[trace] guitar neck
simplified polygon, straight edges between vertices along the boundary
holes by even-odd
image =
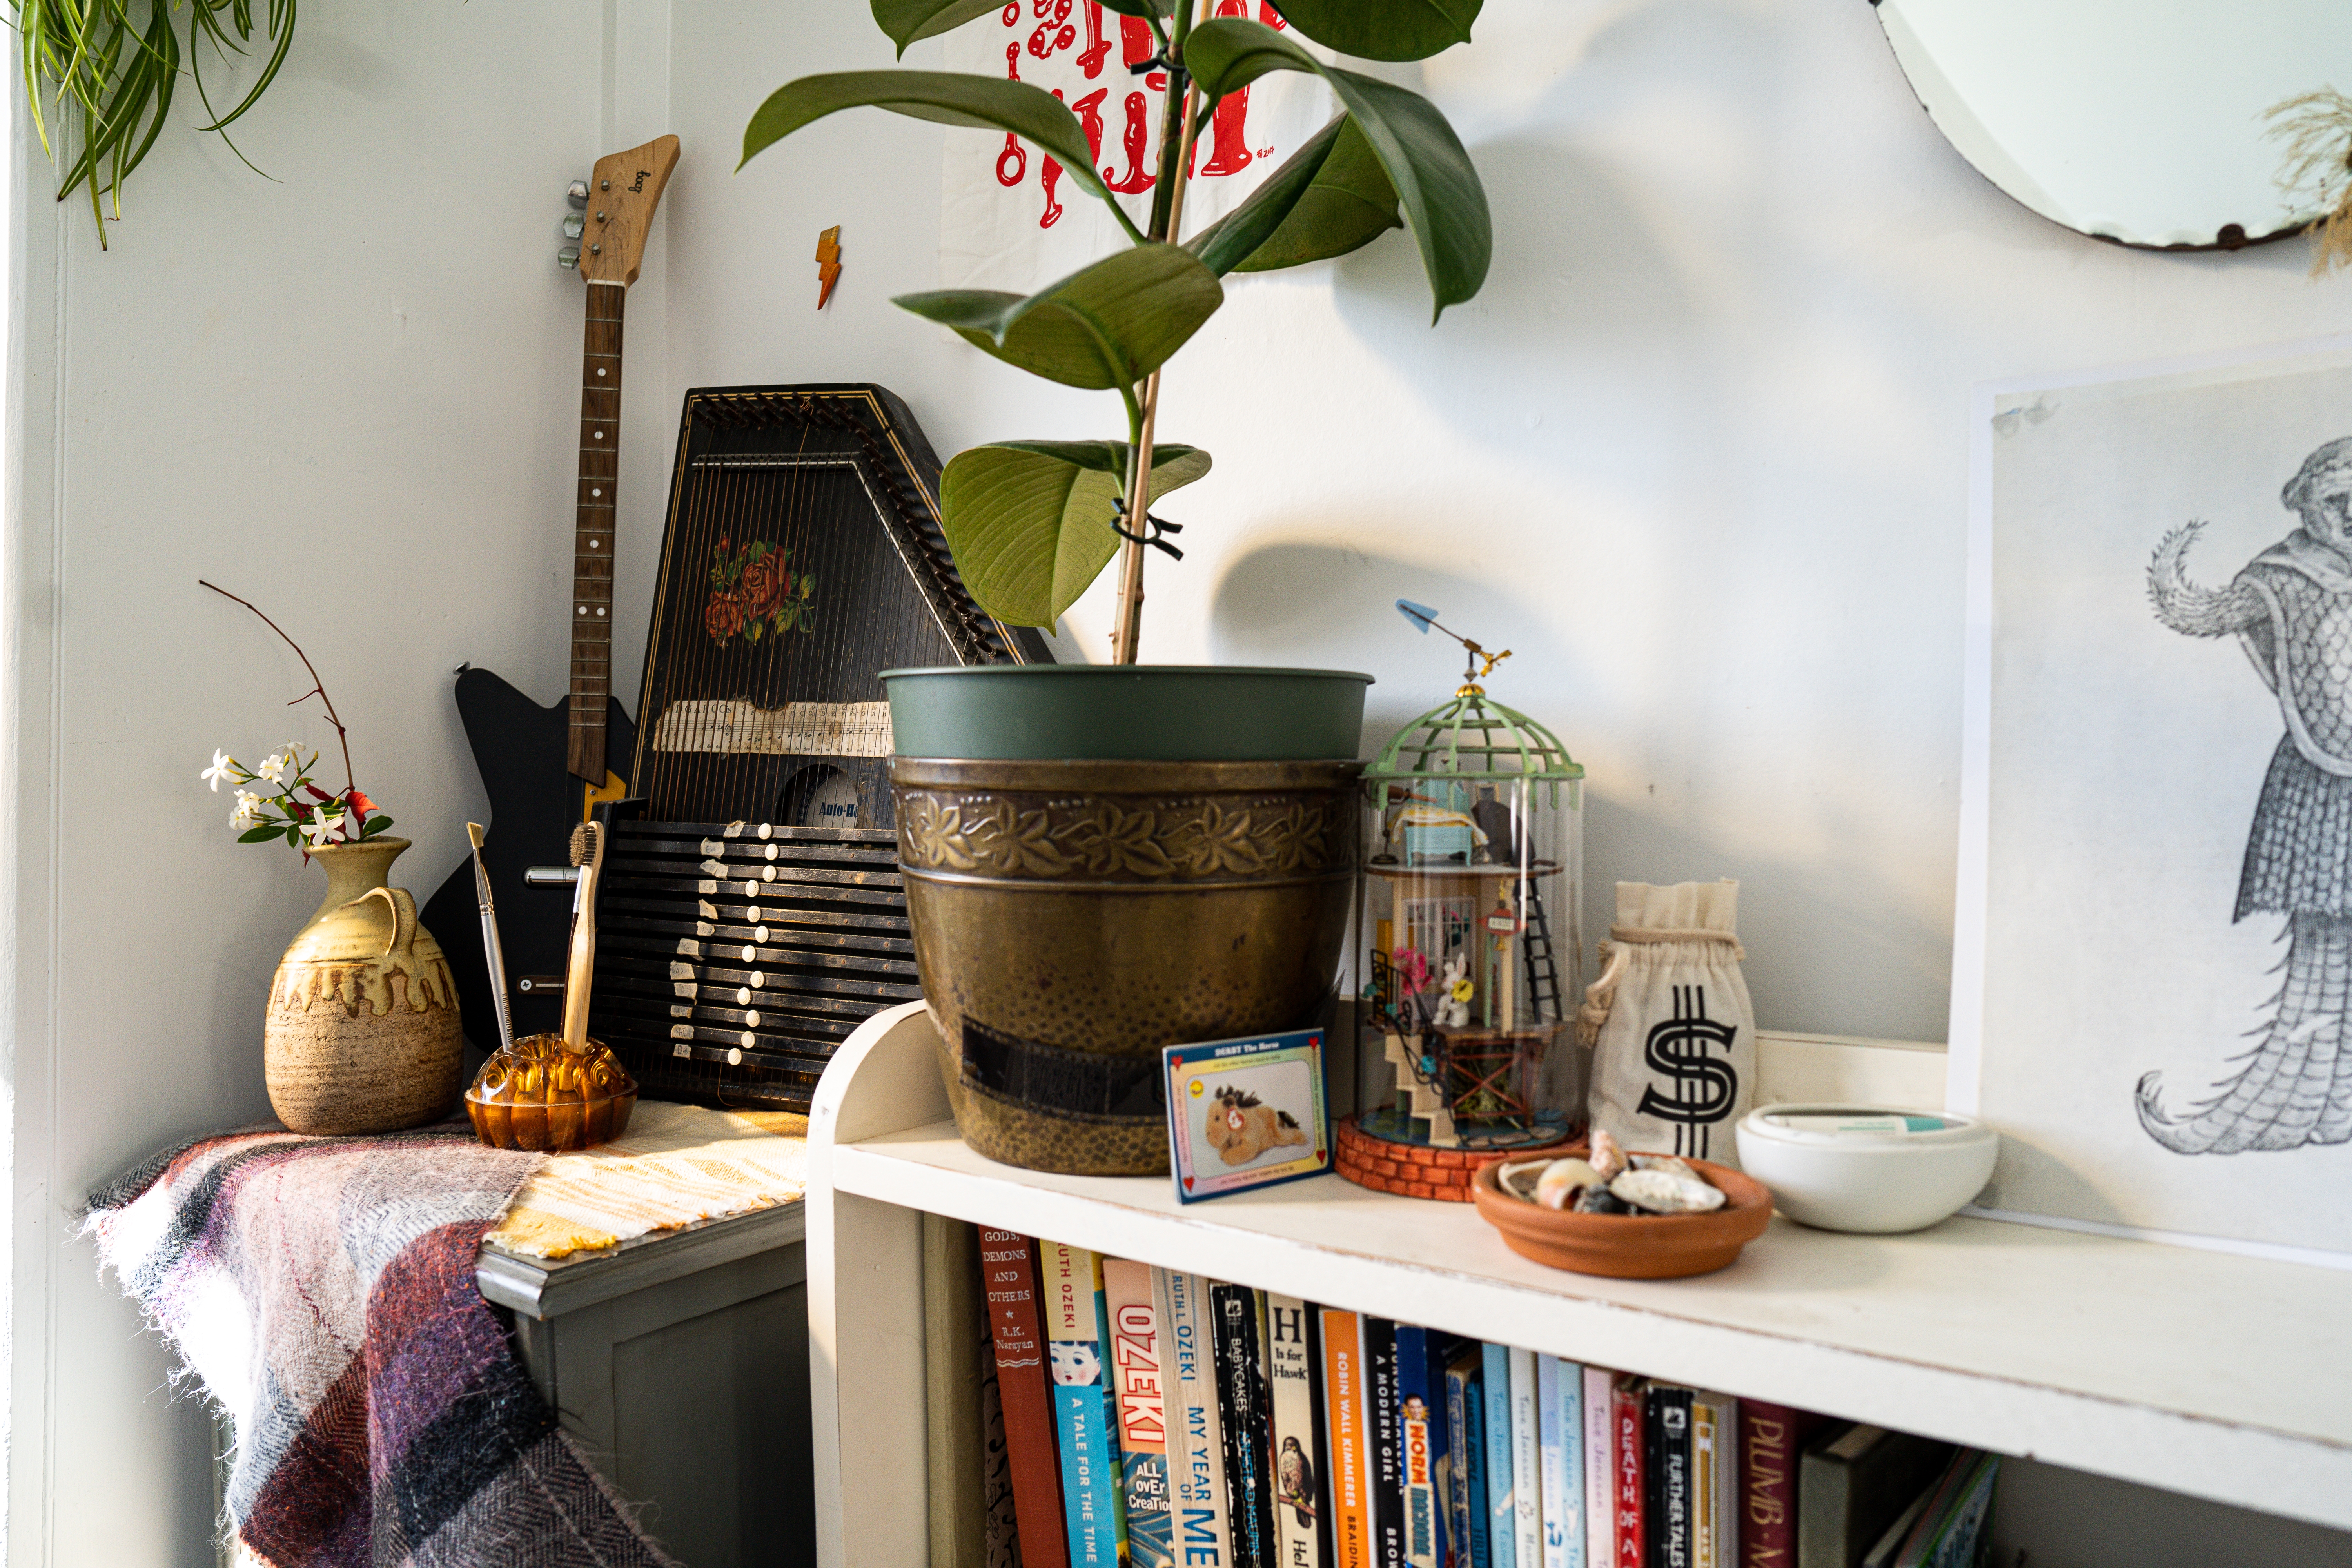
[[[567,771],[593,784],[603,784],[607,773],[607,716],[610,694],[615,504],[625,285],[593,280],[586,285],[582,403],[579,432]]]

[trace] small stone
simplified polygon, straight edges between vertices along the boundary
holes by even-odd
[[[1603,1184],[1598,1173],[1586,1160],[1570,1157],[1553,1160],[1542,1171],[1536,1186],[1535,1200],[1542,1206],[1554,1210],[1568,1209],[1578,1191]]]
[[[1659,1214],[1710,1212],[1725,1204],[1725,1194],[1693,1173],[1659,1170],[1633,1170],[1620,1174],[1610,1183],[1610,1191],[1617,1197],[1643,1210]]]
[[[1573,1205],[1574,1212],[1590,1214],[1622,1215],[1630,1212],[1629,1205],[1616,1196],[1606,1185],[1587,1186],[1577,1197]]]
[[[1604,1130],[1595,1127],[1591,1136],[1588,1161],[1603,1181],[1612,1180],[1627,1168],[1626,1156],[1612,1136]]]

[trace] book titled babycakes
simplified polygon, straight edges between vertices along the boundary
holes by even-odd
[[[1328,1173],[1332,1169],[1322,1056],[1323,1031],[1315,1028],[1270,1036],[1166,1047],[1162,1050],[1173,1177],[1179,1200],[1188,1203]]]

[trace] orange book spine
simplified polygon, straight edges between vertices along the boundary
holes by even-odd
[[[1361,1320],[1355,1312],[1324,1309],[1321,1314],[1327,1433],[1335,1568],[1374,1568],[1371,1460],[1366,1409]]]

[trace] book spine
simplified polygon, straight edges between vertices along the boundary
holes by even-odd
[[[1066,1531],[1072,1568],[1118,1568],[1121,1556],[1118,1466],[1104,1373],[1101,1270],[1097,1255],[1058,1243],[1040,1243],[1041,1276],[1045,1291],[1047,1349],[1055,1386]]]
[[[1489,1518],[1488,1524],[1492,1568],[1521,1568],[1516,1554],[1517,1531],[1511,1430],[1510,1352],[1507,1347],[1488,1343],[1484,1348],[1482,1377],[1486,1393],[1486,1435]],[[1523,1568],[1540,1568],[1531,1562]]]
[[[1491,1539],[1492,1509],[1489,1501],[1485,1427],[1486,1404],[1483,1364],[1469,1367],[1464,1387],[1464,1422],[1457,1435],[1465,1467],[1466,1560],[1462,1568],[1490,1568],[1493,1559]]]
[[[1035,1249],[1029,1238],[1008,1231],[982,1227],[979,1234],[980,1253],[1018,1530],[1025,1568],[1067,1568],[1067,1544],[1061,1500],[1057,1429],[1039,1310]]]
[[[1314,1310],[1298,1299],[1269,1294],[1265,1297],[1267,1363],[1272,1423],[1275,1536],[1278,1568],[1326,1568],[1319,1526],[1328,1510],[1315,1458],[1316,1427],[1309,1327]]]
[[[1357,1313],[1328,1309],[1321,1314],[1326,1433],[1331,1469],[1328,1490],[1333,1509],[1334,1568],[1375,1568],[1370,1500],[1371,1477],[1368,1451],[1369,1425],[1365,1406],[1361,1320]]]
[[[1799,1447],[1804,1414],[1783,1405],[1753,1401],[1746,1403],[1739,1444],[1739,1554],[1746,1568],[1794,1568],[1797,1548],[1797,1472]]]
[[[1180,1416],[1171,1432],[1171,1457],[1181,1449],[1183,1466],[1175,1472],[1175,1511],[1172,1532],[1178,1561],[1188,1568],[1227,1568],[1233,1558],[1224,1467],[1223,1426],[1215,1366],[1213,1325],[1205,1295],[1207,1285],[1199,1275],[1163,1270],[1174,1369],[1172,1384]]]
[[[1468,1361],[1459,1361],[1448,1366],[1445,1376],[1447,1425],[1452,1462],[1448,1476],[1447,1500],[1453,1547],[1450,1568],[1471,1568],[1465,1554],[1473,1542],[1470,1517],[1471,1447],[1468,1437],[1468,1391],[1475,1377]]]
[[[1269,1429],[1258,1322],[1258,1293],[1246,1287],[1213,1283],[1208,1294],[1215,1321],[1215,1358],[1221,1416],[1223,1420],[1233,1558],[1235,1568],[1274,1568],[1267,1442]]]
[[[1368,1406],[1370,1422],[1370,1455],[1373,1469],[1374,1545],[1378,1568],[1405,1568],[1403,1514],[1404,1505],[1396,1378],[1396,1326],[1391,1321],[1367,1317],[1364,1321]]]
[[[1111,1352],[1109,1369],[1115,1397],[1129,1563],[1135,1568],[1174,1568],[1168,1468],[1167,1404],[1163,1366],[1168,1341],[1155,1303],[1151,1268],[1129,1260],[1105,1260],[1104,1274]]]
[[[1677,1385],[1654,1384],[1649,1391],[1645,1463],[1650,1475],[1651,1526],[1648,1568],[1692,1568],[1692,1507],[1690,1423],[1690,1390]]]
[[[1429,1407],[1428,1428],[1429,1465],[1433,1494],[1433,1545],[1436,1568],[1453,1568],[1460,1550],[1461,1536],[1456,1528],[1452,1506],[1454,1477],[1460,1463],[1460,1451],[1451,1439],[1452,1426],[1446,1409],[1447,1369],[1465,1342],[1435,1331],[1424,1331],[1423,1383]]]
[[[1717,1459],[1714,1482],[1715,1546],[1717,1568],[1739,1568],[1738,1527],[1739,1499],[1738,1471],[1738,1441],[1743,1417],[1741,1404],[1736,1397],[1717,1394],[1710,1395],[1717,1407]]]
[[[1605,1369],[1587,1366],[1583,1373],[1584,1427],[1584,1485],[1586,1506],[1588,1568],[1616,1568],[1616,1543],[1612,1497],[1613,1488],[1612,1376]]]
[[[1691,1557],[1694,1568],[1720,1568],[1717,1547],[1717,1521],[1715,1511],[1719,1433],[1718,1407],[1711,1396],[1696,1394],[1691,1401]]]
[[[1516,1561],[1524,1568],[1539,1568],[1543,1562],[1540,1480],[1539,1423],[1535,1352],[1514,1348],[1509,1351],[1509,1363]]]
[[[1540,1507],[1545,1568],[1584,1568],[1585,1550],[1582,1393],[1582,1366],[1545,1354],[1538,1355],[1538,1376],[1540,1458]]]
[[[1650,1568],[1646,1555],[1648,1525],[1643,1384],[1638,1378],[1618,1377],[1612,1384],[1612,1404],[1614,1424],[1612,1456],[1615,1481],[1613,1496],[1616,1518],[1616,1568]]]
[[[1402,1521],[1402,1549],[1407,1568],[1441,1568],[1442,1531],[1435,1480],[1435,1447],[1433,1436],[1433,1390],[1429,1385],[1429,1335],[1423,1328],[1400,1324],[1395,1331],[1395,1351],[1400,1469],[1403,1503]]]

